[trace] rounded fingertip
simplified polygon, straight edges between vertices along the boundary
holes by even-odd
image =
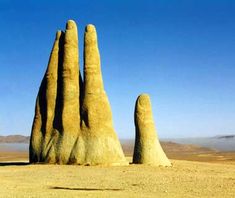
[[[143,94],[139,95],[138,99],[138,103],[141,107],[146,108],[150,107],[151,106],[150,97],[148,94]]]
[[[68,20],[66,26],[67,31],[68,30],[76,28],[76,24],[75,21],[71,20]]]
[[[86,27],[85,31],[88,32],[95,32],[96,30],[95,26],[92,24],[88,24]]]
[[[59,40],[61,36],[62,32],[63,31],[59,30],[56,32],[56,40]]]

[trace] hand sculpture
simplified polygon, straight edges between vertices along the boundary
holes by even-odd
[[[58,31],[56,37],[51,53],[47,69],[39,90],[36,102],[35,115],[33,123],[30,144],[30,162],[35,163],[40,162],[47,163],[93,165],[99,164],[116,165],[124,165],[128,164],[125,158],[119,141],[113,128],[111,108],[106,94],[104,90],[100,65],[100,58],[95,27],[91,24],[86,27],[84,39],[84,83],[79,70],[78,39],[76,23],[70,19],[67,23],[65,33]]]
[[[136,135],[134,151],[133,159],[133,163],[140,164],[158,165],[167,166],[171,166],[171,164],[164,152],[162,148],[158,139],[155,127],[153,118],[151,105],[150,98],[147,94],[141,94],[137,99],[135,109],[135,119]]]

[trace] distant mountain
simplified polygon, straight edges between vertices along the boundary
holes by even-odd
[[[212,137],[207,137],[189,138],[171,138],[163,139],[163,141],[169,141],[181,144],[190,144],[197,145],[202,147],[206,147],[218,150],[219,151],[235,151],[235,135],[231,134],[229,135],[220,135]]]
[[[216,152],[214,151],[216,150],[205,147],[203,147],[191,144],[182,144],[169,141],[162,141],[160,142],[162,147],[167,154],[171,156],[172,154],[179,153],[183,153],[185,152],[189,154],[199,153],[203,153]],[[132,139],[121,139],[121,143],[125,154],[128,155],[132,155],[134,148],[134,140]]]
[[[224,135],[222,136],[217,136],[214,138],[223,139],[230,139],[235,138],[235,135]]]
[[[8,136],[0,136],[0,143],[29,143],[30,138],[29,136],[17,135],[10,135]]]

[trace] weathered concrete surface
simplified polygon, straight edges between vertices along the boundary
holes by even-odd
[[[133,159],[133,163],[140,164],[145,164],[161,166],[171,166],[171,162],[169,161],[162,148],[159,141],[156,130],[153,117],[151,105],[150,98],[147,94],[141,94],[137,99],[135,109],[135,119],[136,135],[134,151]]]
[[[78,39],[76,23],[70,19],[67,23],[65,33],[58,31],[56,37],[49,61],[47,70],[41,84],[37,98],[36,103],[35,115],[32,129],[30,145],[30,162],[33,163],[41,162],[45,163],[74,164],[85,164],[94,165],[98,164],[115,165],[124,165],[128,164],[125,158],[119,141],[113,127],[111,108],[103,86],[96,30],[92,24],[86,27],[84,39],[84,84],[79,71]]]

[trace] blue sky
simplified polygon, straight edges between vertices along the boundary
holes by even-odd
[[[176,0],[130,1],[126,0],[72,1],[18,1],[2,0],[0,4],[0,25],[1,29],[0,38],[1,43],[0,48],[0,135],[19,134],[30,135],[36,97],[41,80],[45,71],[56,30],[65,28],[65,24],[68,19],[72,19],[77,22],[79,33],[80,56],[82,57],[83,36],[85,25],[91,23],[95,24],[97,29],[101,56],[104,83],[112,108],[115,128],[120,138],[134,138],[134,127],[133,116],[135,100],[140,93],[150,93],[155,121],[160,138],[173,137],[188,137],[211,136],[219,134],[235,134],[235,1],[221,0]]]

